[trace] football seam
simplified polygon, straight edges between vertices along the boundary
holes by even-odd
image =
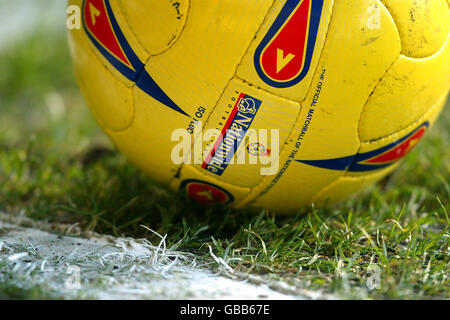
[[[400,50],[401,55],[402,55],[408,58],[415,59],[426,59],[431,57],[435,55],[446,45],[448,38],[447,36],[447,40],[444,43],[442,47],[437,49],[436,51],[428,55],[424,56],[412,56],[405,53],[403,49],[403,46],[401,46],[401,52]],[[393,20],[397,28],[399,34],[401,45],[403,45],[403,36],[401,30],[398,25],[396,21],[394,16],[389,9],[389,5],[385,4],[384,0],[379,0],[382,5],[386,8]],[[447,0],[447,5],[450,9],[450,4]]]
[[[118,1],[118,7],[121,15],[126,23],[128,27],[128,28],[133,35],[135,39],[138,43],[141,48],[147,53],[147,56],[150,56],[150,52],[147,49],[141,42],[141,41],[137,35],[134,30],[131,26],[128,19],[128,16],[126,15],[122,6],[122,2],[120,1]],[[148,57],[147,60],[148,62]]]
[[[360,143],[361,145],[362,141],[360,131],[363,117],[366,108],[371,98],[375,93],[376,90],[382,82],[385,77],[392,69],[399,60],[400,60],[401,56],[401,41],[400,32],[397,24],[394,18],[391,13],[383,2],[382,0],[379,0],[380,4],[385,8],[392,20],[396,28],[399,37],[400,43],[400,51],[398,55],[398,56],[386,70],[374,86],[374,88],[373,89],[364,103],[362,107],[360,117],[358,123],[357,136]],[[358,151],[361,150],[359,146]]]
[[[365,111],[366,107],[370,100],[370,99],[374,94],[376,90],[382,82],[385,77],[400,60],[402,58],[417,60],[424,60],[429,59],[441,53],[441,51],[445,50],[448,45],[449,45],[450,37],[448,37],[447,40],[441,48],[435,53],[432,56],[424,58],[413,58],[400,54],[398,58],[394,62],[386,71],[381,78],[379,82],[378,82],[365,103],[362,111],[358,126],[358,138],[361,143],[370,143],[385,139],[390,137],[398,132],[402,131],[411,126],[411,123],[406,125],[393,133],[372,139],[366,140],[361,139],[360,132],[361,124]],[[426,84],[427,87],[435,81],[431,80],[430,82]],[[422,119],[424,115],[428,114],[429,110],[422,115],[419,119]],[[417,123],[417,120],[414,120],[412,123]],[[438,101],[442,98],[440,96],[437,101]],[[430,110],[434,108],[434,104],[433,106]]]
[[[156,57],[163,54],[172,48],[179,40],[184,32],[185,29],[188,22],[190,10],[191,10],[191,0],[186,0],[188,4],[187,14],[186,16],[186,20],[181,29],[180,32],[176,38],[173,42],[169,43],[169,46],[161,51],[154,54],[148,51],[148,50],[142,43],[140,39],[133,29],[130,24],[127,16],[124,12],[123,8],[120,1],[118,6],[122,16],[127,24],[129,29],[134,36],[134,37],[141,47],[148,55],[148,57],[145,63],[145,67],[149,61],[150,57]]]
[[[271,5],[268,9],[265,15],[254,36],[251,40],[235,69],[232,76],[231,77],[227,82],[219,96],[218,99],[212,109],[207,118],[203,127],[204,130],[206,128],[206,124],[210,121],[212,115],[218,106],[220,101],[222,98],[226,90],[229,86],[232,80],[236,78],[245,82],[244,80],[237,77],[237,71],[243,60],[249,51],[252,45],[256,38],[256,36],[262,28],[269,14],[273,8],[276,2],[276,0],[272,0],[272,4]]]
[[[186,20],[177,37],[172,43],[170,43],[168,47],[162,51],[158,53],[150,55],[149,59],[152,57],[156,57],[163,54],[172,48],[180,39],[184,33],[185,30],[188,23],[188,19],[190,19],[191,4],[191,0],[188,0],[188,7],[186,15]],[[146,64],[148,62],[147,60]]]
[[[429,118],[430,114],[434,113],[440,104],[440,103],[445,97],[448,93],[447,92],[440,96],[435,102],[430,109],[429,109],[419,118],[405,127],[398,130],[388,135],[375,139],[363,141],[361,141],[361,145],[368,145],[376,143],[382,143],[383,140],[387,140],[391,139],[395,136],[400,134],[401,132],[406,131],[406,132],[410,131],[421,124],[425,121],[425,119]]]
[[[425,119],[430,118],[430,114],[433,114],[440,105],[440,102],[445,98],[448,93],[446,93],[441,96],[425,114],[414,122],[410,124],[406,127],[399,130],[389,135],[376,140],[366,141],[360,142],[359,152],[362,146],[380,142],[383,140],[390,139],[397,135],[401,135],[402,130],[407,132],[418,126],[423,123]],[[370,178],[380,173],[383,177],[385,172],[393,171],[397,166],[401,165],[402,161],[398,161],[390,166],[372,174],[368,174],[363,176],[356,177],[347,175],[348,173],[348,169],[344,171],[342,175],[338,178],[326,186],[323,187],[317,194],[313,196],[313,202],[322,196],[322,194],[326,192],[342,179],[363,180],[366,178]]]

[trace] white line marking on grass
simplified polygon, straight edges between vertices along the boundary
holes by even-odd
[[[27,228],[0,222],[0,262],[3,266],[0,272],[0,281],[13,287],[26,289],[38,286],[45,295],[56,298],[131,299],[305,299],[302,295],[285,294],[272,289],[267,284],[231,279],[214,273],[206,267],[199,266],[195,255],[166,248],[165,237],[156,246],[144,239],[116,238],[112,242],[99,238],[85,238],[69,236],[63,236],[32,228]],[[232,269],[222,260],[222,266],[227,266],[226,271],[232,273]],[[222,259],[212,254],[216,262]]]
[[[82,231],[79,226],[71,226],[31,220],[22,212],[18,215],[8,215],[0,212],[0,283],[12,288],[31,289],[39,288],[44,298],[85,299],[226,299],[234,300],[257,299],[336,299],[336,297],[306,290],[282,281],[271,279],[270,275],[262,276],[235,272],[223,258],[216,256],[210,247],[210,259],[200,259],[194,254],[177,250],[178,245],[167,247],[166,237],[144,226],[142,226],[162,239],[155,245],[146,239],[119,238]],[[216,273],[210,269],[215,264]]]

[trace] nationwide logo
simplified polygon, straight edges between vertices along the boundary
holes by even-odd
[[[145,70],[145,65],[137,56],[133,50],[122,32],[120,27],[117,22],[109,0],[84,0],[83,7],[83,21],[84,27],[89,38],[98,51],[105,57],[108,62],[129,80],[135,82],[138,87],[155,99],[170,108],[184,115],[188,116],[176,103],[172,101]]]
[[[241,93],[227,121],[213,147],[201,167],[217,175],[221,176],[234,156],[245,137],[262,103],[261,101],[244,93]]]
[[[287,88],[295,85],[301,81],[307,74],[310,68],[313,55],[322,14],[324,0],[287,0],[285,5],[255,52],[254,61],[256,70],[262,80],[270,86],[281,88]]]
[[[188,197],[199,203],[204,205],[219,204],[231,204],[234,200],[233,196],[227,191],[220,187],[210,183],[198,180],[184,180],[181,185],[181,189],[185,190]]]
[[[339,158],[324,160],[295,160],[298,162],[325,169],[339,170],[353,172],[357,172],[370,171],[384,168],[392,165],[407,155],[417,144],[423,137],[429,127],[429,122],[425,122],[409,134],[395,142],[389,145],[373,151],[365,153],[361,153],[353,156]]]

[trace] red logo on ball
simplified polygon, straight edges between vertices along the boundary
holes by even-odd
[[[195,201],[204,205],[219,204],[229,204],[234,200],[232,195],[224,189],[220,187],[207,182],[196,180],[187,180],[182,183],[181,188],[185,189],[188,196]]]
[[[119,41],[111,23],[107,8],[103,0],[86,0],[84,4],[84,19],[86,28],[93,38],[107,50],[111,54],[117,59],[130,68],[133,69],[133,67],[125,53]]]

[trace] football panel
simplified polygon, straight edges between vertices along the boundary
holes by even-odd
[[[168,50],[162,54],[150,57],[146,67],[146,71],[171,99],[177,105],[188,115],[194,118],[200,107],[205,109],[202,118],[197,120],[204,121],[214,109],[225,88],[234,76],[238,65],[244,55],[264,18],[272,2],[268,0],[258,1],[193,1],[190,6],[189,15],[183,32],[176,43]]]
[[[377,1],[382,28],[372,28],[370,24],[373,12],[369,8],[375,4],[371,1],[340,1],[335,3],[333,15],[318,70],[314,78],[312,87],[302,105],[301,115],[296,124],[296,128],[280,158],[280,172],[274,177],[267,177],[239,206],[251,205],[258,207],[271,207],[275,205],[285,211],[294,210],[300,206],[311,203],[311,199],[323,188],[342,176],[352,159],[358,152],[360,145],[358,134],[359,119],[365,102],[387,69],[398,59],[400,52],[400,40],[396,26],[388,11]],[[351,17],[362,17],[355,20]]]
[[[385,75],[369,99],[365,107],[361,119],[360,138],[363,142],[377,139],[387,136],[404,128],[415,122],[420,118],[448,91],[450,84],[450,45],[448,41],[443,48],[433,56],[422,59],[415,59],[402,56]]]
[[[374,140],[361,142],[361,146],[359,151],[352,164],[347,171],[348,174],[355,176],[364,174],[363,168],[374,170],[388,166],[400,160],[413,150],[416,145],[420,142],[431,128],[444,106],[447,98],[447,93],[443,93],[436,103],[432,105],[426,113],[408,126],[385,137]]]
[[[134,111],[132,93],[132,82],[126,79],[118,80],[114,74],[100,61],[98,56],[93,52],[93,48],[89,44],[85,33],[78,30],[72,30],[69,35],[69,42],[75,70],[80,88],[95,118],[102,128],[114,131],[118,131],[126,129],[132,121],[134,115]]]
[[[444,106],[447,99],[447,94],[444,94],[439,100],[425,115],[406,128],[392,134],[385,138],[369,142],[363,142],[359,152],[343,176],[319,192],[314,198],[314,202],[318,204],[343,200],[351,194],[360,192],[370,185],[378,181],[395,169],[403,158],[408,155],[423,138],[426,132],[430,130]]]
[[[127,0],[113,0],[119,5],[124,17],[137,39],[146,50],[152,55],[159,54],[168,49],[177,41],[182,32],[189,14],[189,0],[173,0],[169,1],[153,0],[135,0],[131,1]]]
[[[274,174],[277,170],[278,157],[280,148],[283,148],[292,130],[300,111],[299,104],[274,95],[247,84],[237,78],[230,82],[219,103],[203,129],[203,134],[212,129],[224,134],[221,136],[214,136],[203,142],[204,155],[196,160],[195,169],[202,173],[229,184],[233,184],[242,187],[253,187],[258,185],[266,174]],[[234,160],[231,164],[222,163],[224,159]],[[253,163],[249,163],[251,156]]]
[[[147,15],[153,13],[146,12],[145,6],[148,3],[152,3],[155,1],[149,1],[151,2],[136,0],[131,1],[113,0],[105,0],[109,1],[111,8],[111,12],[112,12],[117,23],[126,40],[129,44],[133,51],[141,62],[145,63],[149,57],[150,54],[153,54],[149,49],[145,47],[140,34],[136,32],[134,28],[135,24],[142,24],[142,21],[138,22],[133,17],[127,16],[123,10],[125,3],[126,5],[135,4],[137,12],[144,13]],[[147,35],[151,33],[151,31],[147,31]],[[164,8],[159,8],[162,10]]]
[[[177,136],[175,137],[176,141],[171,141],[172,133],[181,128],[186,133],[187,117],[170,109],[165,105],[152,97],[135,85],[133,89],[133,96],[135,111],[134,119],[129,127],[123,131],[109,134],[117,147],[135,166],[139,168],[151,178],[166,184],[170,182],[177,173],[180,167],[179,163],[173,161],[172,156],[172,152],[182,138]],[[178,155],[183,156],[182,151]]]
[[[71,33],[81,33],[87,40],[91,49],[105,67],[118,79],[130,86],[137,80],[138,76],[142,71],[145,61],[149,58],[149,53],[143,48],[128,24],[121,12],[117,0],[71,0],[72,3],[79,5],[82,9],[82,30],[72,30]]]
[[[277,0],[274,4],[238,69],[237,75],[242,79],[275,94],[292,100],[299,101],[303,100],[311,85],[312,79],[316,70],[327,32],[331,15],[333,10],[333,0]]]
[[[363,191],[372,185],[380,180],[395,168],[399,164],[396,164],[391,167],[370,174],[366,174],[361,176],[351,176],[345,175],[341,177],[322,190],[321,190],[319,194],[315,196],[313,201],[317,205],[321,206],[327,203],[334,203],[343,200],[347,198],[351,195],[355,195]]]
[[[427,1],[407,0],[400,1],[396,0],[381,0],[387,7],[396,22],[399,29],[402,42],[402,54],[415,58],[422,58],[430,56],[439,51],[446,41],[450,30],[450,11],[446,0],[431,0]]]

